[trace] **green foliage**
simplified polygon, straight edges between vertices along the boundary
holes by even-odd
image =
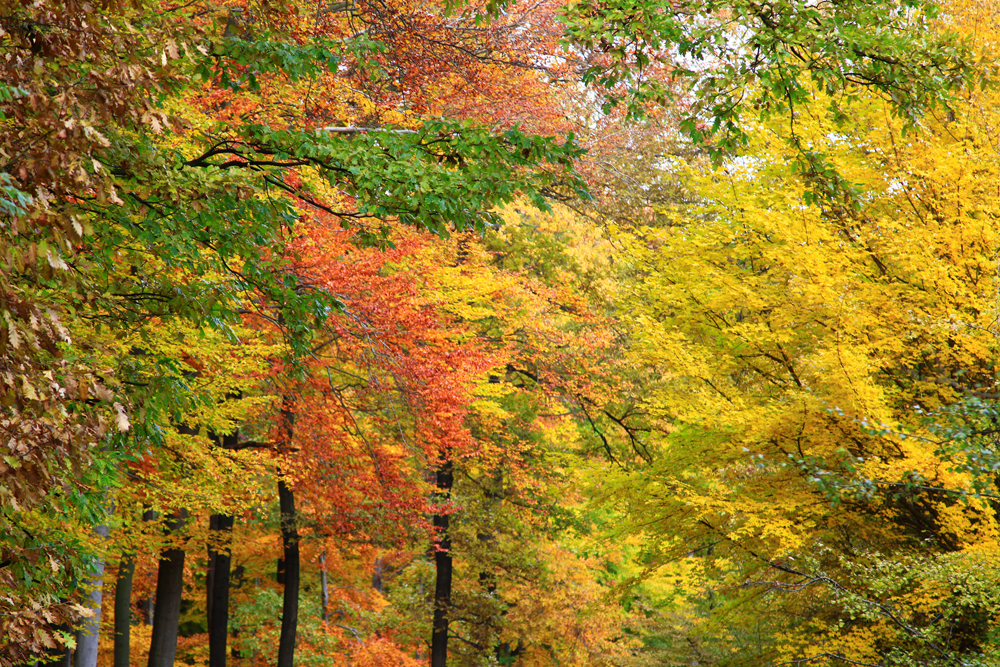
[[[0,172],[0,210],[5,215],[13,217],[21,216],[26,214],[29,206],[32,204],[32,197],[26,193],[17,188],[13,180],[9,174]]]
[[[277,74],[290,79],[314,78],[325,72],[335,69],[341,60],[339,43],[318,41],[308,44],[301,44],[282,41],[282,36],[265,34],[252,39],[226,38],[211,52],[215,59],[214,64],[206,58],[197,67],[196,71],[203,81],[218,81],[218,85],[234,92],[244,91],[257,92],[261,90],[258,75]]]
[[[282,613],[282,594],[277,588],[261,588],[255,590],[247,601],[235,605],[230,618],[230,630],[241,638],[241,656],[245,659],[255,657],[259,660],[274,660],[280,631],[280,620]],[[337,656],[344,652],[344,642],[361,641],[361,638],[342,639],[339,632],[331,633],[326,623],[321,618],[318,594],[301,596],[298,619],[298,641],[302,649],[297,654],[296,663],[307,667],[332,667],[337,664]],[[342,627],[344,624],[330,623],[330,627]]]
[[[744,147],[750,141],[746,120],[788,117],[792,123],[811,99],[813,87],[829,96],[830,108],[840,120],[849,120],[841,108],[867,91],[876,91],[889,101],[894,114],[912,128],[928,109],[947,105],[961,88],[994,78],[995,67],[980,61],[970,41],[942,27],[937,3],[923,1],[818,3],[804,0],[764,2],[702,0],[691,2],[616,0],[610,3],[585,0],[568,5],[564,15],[566,41],[596,53],[595,63],[588,68],[583,79],[608,91],[606,109],[623,102],[632,116],[641,115],[651,102],[678,109],[680,130],[696,144],[704,145],[716,162]]]
[[[248,145],[279,160],[312,165],[334,186],[342,188],[356,199],[357,211],[339,211],[346,218],[396,218],[403,223],[444,235],[451,228],[458,230],[481,229],[493,219],[488,209],[523,194],[544,211],[548,206],[543,195],[561,188],[577,194],[585,191],[582,181],[572,173],[573,161],[583,153],[571,135],[561,144],[555,138],[528,135],[513,127],[498,136],[488,129],[457,121],[425,121],[418,130],[377,129],[353,134],[347,139],[325,131],[279,130],[251,123],[241,128],[241,138]]]

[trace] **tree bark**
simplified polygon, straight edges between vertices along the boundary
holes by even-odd
[[[450,518],[449,514],[436,514],[433,518],[433,524],[439,531],[440,541],[434,553],[436,570],[434,613],[432,627],[431,656],[431,667],[447,667],[450,599],[452,586],[452,557],[450,552],[451,544],[449,530]],[[436,479],[438,490],[436,494],[438,500],[442,502],[449,498],[453,483],[453,467],[450,459],[442,462],[436,474]]]
[[[141,601],[141,608],[144,613],[144,623],[148,626],[152,626],[154,620],[155,592]],[[142,519],[145,522],[151,522],[157,520],[157,513],[150,509],[146,509],[143,514]]]
[[[384,591],[384,581],[383,577],[384,571],[382,558],[377,558],[374,563],[372,578],[372,588],[382,594]]]
[[[57,665],[60,667],[72,667],[73,653],[72,649],[66,647],[60,656]],[[40,663],[35,664],[53,664],[51,663]]]
[[[78,636],[77,645],[74,656],[74,667],[96,667],[98,655],[98,646],[103,595],[103,577],[105,566],[104,558],[100,558],[96,561],[94,576],[88,583],[89,588],[84,599],[94,615],[83,620]],[[108,525],[99,525],[94,530],[100,537],[107,539],[109,532]]]
[[[206,626],[211,636],[214,589],[215,572],[217,555],[218,555],[214,542],[219,529],[218,524],[218,514],[213,514],[209,516],[208,539],[208,552],[205,589],[206,597]]]
[[[213,549],[214,561],[214,573],[210,595],[212,610],[209,620],[209,667],[225,667],[227,659],[230,575],[231,571],[231,556],[228,545],[217,551]],[[213,519],[217,531],[226,537],[226,543],[234,525],[233,517],[225,515],[214,515]]]
[[[231,584],[231,535],[234,522],[234,517],[224,514],[213,514],[210,518],[210,547],[208,556],[209,564],[206,586],[207,594],[206,605],[209,640],[209,667],[225,667],[227,659],[229,604],[229,596]],[[225,449],[236,449],[239,445],[237,432],[223,436],[212,436],[215,443]]]
[[[146,598],[142,602],[141,607],[144,613],[144,624],[152,627],[154,618],[155,597],[151,596]]]
[[[230,590],[243,588],[242,587],[244,581],[245,569],[243,565],[239,565],[234,568],[231,567],[230,584]],[[231,657],[237,660],[240,659],[241,655],[239,649],[233,646],[230,652]],[[233,630],[233,638],[236,639],[239,635],[239,630]],[[251,660],[249,664],[253,664],[253,660]]]
[[[130,667],[131,599],[135,562],[135,555],[129,554],[122,557],[116,581],[114,608],[115,612],[114,631],[114,656],[113,661],[114,667]]]
[[[179,620],[182,597],[185,552],[178,548],[163,550],[159,559],[152,634],[147,667],[173,667],[177,645]],[[184,526],[187,516],[187,510],[179,510],[167,523],[167,533],[178,533]]]
[[[325,551],[320,555],[321,577],[321,610],[322,620],[325,624],[329,619],[329,595],[328,578],[326,564],[326,553]]]
[[[299,538],[296,525],[296,516],[293,491],[285,484],[284,480],[280,480],[278,485],[284,567],[284,591],[281,628],[278,654],[277,667],[293,667],[293,663],[297,629],[299,585]]]

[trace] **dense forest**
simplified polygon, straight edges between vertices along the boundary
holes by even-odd
[[[0,667],[93,666],[606,667],[688,666],[985,667],[1000,664],[1000,8],[986,0],[302,0],[0,0]]]

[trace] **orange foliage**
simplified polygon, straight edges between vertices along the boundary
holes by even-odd
[[[304,226],[293,247],[300,270],[312,287],[336,293],[343,303],[343,312],[331,314],[316,344],[304,378],[286,385],[294,426],[293,442],[285,444],[279,466],[319,520],[318,531],[330,535],[350,535],[399,539],[429,511],[425,470],[442,456],[465,456],[477,449],[464,422],[472,383],[494,363],[472,342],[459,340],[447,325],[447,318],[421,302],[418,289],[429,267],[393,268],[406,258],[412,256],[426,240],[414,232],[400,232],[395,250],[360,249],[351,244],[352,234],[315,222]]]
[[[375,637],[365,642],[356,644],[354,649],[348,655],[348,664],[354,667],[421,667],[425,664],[424,660],[415,658],[405,652],[388,638]]]

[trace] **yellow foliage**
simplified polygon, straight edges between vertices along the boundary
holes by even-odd
[[[643,405],[661,421],[657,460],[649,469],[611,474],[598,489],[599,498],[627,506],[629,521],[619,530],[645,538],[646,576],[698,554],[705,555],[704,586],[735,604],[788,614],[772,627],[777,662],[828,653],[875,665],[895,641],[922,643],[906,627],[939,638],[938,613],[960,617],[955,600],[966,594],[940,589],[939,568],[958,567],[961,560],[934,561],[907,586],[890,586],[887,565],[861,566],[868,552],[922,558],[945,554],[1000,551],[996,512],[986,500],[974,497],[974,449],[949,454],[942,448],[948,408],[972,397],[996,398],[1000,304],[1000,154],[1000,96],[991,91],[965,91],[949,113],[925,117],[921,131],[905,134],[885,102],[875,99],[829,100],[820,92],[796,107],[794,124],[760,124],[745,155],[715,167],[675,162],[669,168],[699,194],[697,202],[660,211],[670,224],[611,229],[634,280],[625,286],[621,310],[630,325],[635,363],[652,379]],[[748,628],[760,621],[729,610],[730,620],[707,614],[722,626]],[[985,594],[972,603],[992,615],[996,600]],[[979,643],[992,632],[964,619],[976,639]],[[846,124],[827,111],[835,102],[851,121]],[[897,623],[882,604],[908,610]],[[991,8],[963,5],[959,11],[982,11],[995,23]],[[986,492],[996,494],[996,485],[987,478]],[[993,562],[980,575],[994,577]],[[798,150],[799,167],[788,169]]]

